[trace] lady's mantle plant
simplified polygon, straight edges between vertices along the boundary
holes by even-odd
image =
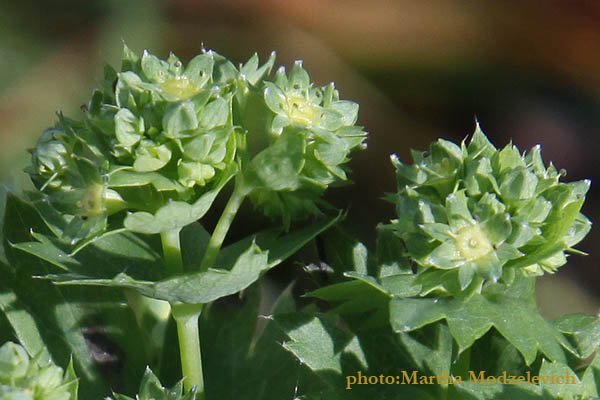
[[[32,165],[27,169],[37,190],[28,196],[54,237],[31,230],[38,242],[21,243],[14,246],[53,264],[67,273],[46,276],[62,284],[95,285],[127,289],[127,299],[140,321],[147,314],[160,314],[162,305],[142,297],[168,301],[177,326],[185,388],[189,391],[195,386],[201,399],[204,395],[198,321],[205,304],[247,288],[267,269],[275,266],[337,220],[329,217],[282,237],[277,230],[260,233],[221,252],[223,241],[243,200],[247,197],[268,216],[280,218],[286,232],[294,220],[314,215],[323,217],[322,206],[329,207],[320,197],[327,187],[347,181],[344,166],[351,151],[362,146],[366,133],[356,126],[358,104],[340,99],[335,86],[315,87],[299,61],[295,63],[288,76],[283,67],[270,79],[275,54],[261,67],[256,55],[238,68],[222,56],[208,50],[192,59],[186,66],[174,55],[163,61],[145,51],[140,58],[125,46],[120,72],[106,66],[100,90],[95,91],[82,120],[71,119],[59,114],[59,123],[44,132],[32,154]],[[118,272],[106,265],[94,265],[85,259],[95,252],[115,249],[98,248],[112,240],[111,246],[145,246],[130,234],[160,234],[163,257],[151,253],[137,268],[133,262]],[[197,223],[211,207],[218,194],[232,180],[233,191],[211,236]],[[186,226],[195,233],[192,255],[185,264],[181,247],[181,230]]]
[[[334,86],[315,87],[300,62],[272,74],[274,55],[262,66],[256,55],[238,68],[219,54],[207,50],[184,65],[174,54],[164,61],[146,52],[139,56],[126,47],[120,71],[108,67],[81,120],[60,115],[57,124],[44,132],[33,151],[29,172],[36,189],[22,197],[0,191],[0,279],[0,338],[13,337],[23,345],[8,343],[0,348],[0,400],[37,399],[76,400],[76,369],[83,399],[105,398],[113,388],[113,400],[142,399],[362,399],[366,398],[455,399],[528,398],[587,399],[600,395],[599,319],[575,314],[546,322],[538,312],[534,293],[535,277],[558,269],[590,229],[590,223],[580,212],[590,182],[562,183],[563,173],[543,163],[539,146],[524,154],[511,145],[497,150],[478,128],[470,140],[459,145],[441,139],[427,153],[413,152],[414,165],[405,165],[393,156],[399,191],[388,198],[396,205],[397,219],[379,229],[375,252],[339,230],[329,229],[340,217],[325,217],[322,210],[332,208],[321,197],[326,188],[348,182],[344,166],[353,150],[364,147],[365,132],[356,125],[358,104],[340,98]],[[306,295],[326,301],[297,310],[291,287],[283,292],[264,323],[257,323],[264,303],[258,278],[322,233],[324,254],[313,282],[329,282]],[[274,228],[222,247],[231,225],[245,198],[274,222]],[[501,385],[498,376],[557,376],[566,374],[575,378],[576,385],[529,382],[523,385]],[[211,234],[201,223],[205,214],[216,209],[218,197],[229,197]],[[467,380],[481,372],[495,379],[474,385]],[[300,228],[294,221],[310,216],[317,217]],[[64,373],[57,365],[65,365],[71,353],[74,363]],[[53,358],[58,364],[40,363]]]

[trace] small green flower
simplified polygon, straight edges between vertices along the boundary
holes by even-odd
[[[31,360],[23,347],[12,342],[8,342],[0,347],[0,400],[77,400],[77,381],[71,364],[65,372],[59,367],[51,363],[43,363],[39,356]]]
[[[283,66],[276,73],[273,81],[264,81],[262,89],[264,102],[272,117],[267,122],[268,147],[254,157],[251,162],[248,175],[256,188],[251,194],[252,201],[268,215],[275,217],[281,216],[287,225],[291,219],[317,213],[321,194],[328,186],[341,184],[348,180],[343,166],[349,159],[350,152],[357,148],[364,148],[365,133],[360,126],[355,126],[358,114],[358,103],[339,99],[339,94],[332,84],[322,87],[313,87],[308,74],[300,61],[296,61],[288,77]]]
[[[172,54],[165,62],[145,51],[140,59],[125,47],[122,70],[118,73],[110,70],[106,73],[105,80],[116,79],[115,89],[102,93],[99,105],[91,105],[90,123],[100,128],[106,114],[114,114],[114,136],[108,138],[112,154],[121,171],[129,170],[141,173],[157,172],[173,183],[176,193],[169,194],[169,198],[197,198],[211,181],[220,178],[218,172],[223,171],[233,162],[236,146],[234,131],[232,127],[232,99],[234,86],[231,82],[219,83],[214,69],[221,57],[210,51],[194,57],[185,68],[180,60]]]
[[[349,127],[355,124],[358,114],[358,104],[350,101],[339,99],[339,94],[332,84],[322,87],[313,87],[308,74],[302,66],[302,61],[296,61],[287,78],[284,67],[278,68],[273,82],[265,82],[264,97],[266,104],[275,115],[270,127],[270,132],[276,135],[280,135],[285,127],[294,126],[309,129],[335,131],[343,127]]]
[[[398,216],[392,226],[405,243],[408,253],[420,267],[419,274],[428,282],[435,282],[431,275],[438,275],[439,279],[436,285],[425,287],[424,291],[438,289],[451,292],[454,286],[464,290],[474,282],[479,285],[485,280],[494,282],[502,278],[509,284],[517,271],[527,275],[539,275],[545,272],[552,273],[566,262],[565,252],[574,252],[573,248],[590,230],[590,221],[580,212],[590,181],[567,183],[559,182],[564,173],[557,171],[552,164],[546,168],[543,162],[539,145],[523,155],[511,143],[499,151],[490,143],[478,126],[468,145],[464,142],[459,146],[442,139],[431,145],[429,153],[413,151],[414,165],[406,165],[393,156],[392,161],[396,167],[399,190],[394,197]]]

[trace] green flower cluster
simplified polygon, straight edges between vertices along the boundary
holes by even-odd
[[[65,372],[59,367],[51,363],[43,364],[38,357],[31,359],[23,347],[12,342],[8,342],[0,347],[0,400],[77,400],[77,381],[71,367]]]
[[[350,152],[357,148],[364,148],[365,133],[360,126],[356,126],[359,105],[353,102],[339,99],[339,93],[332,83],[323,87],[314,87],[307,72],[302,66],[301,61],[296,61],[288,77],[284,67],[279,68],[275,74],[273,81],[263,81],[262,86],[262,94],[269,113],[267,130],[270,134],[270,147],[260,153],[253,159],[249,174],[256,187],[251,196],[254,203],[263,209],[268,216],[283,216],[285,223],[296,217],[315,213],[317,209],[315,204],[323,191],[330,185],[346,181],[347,177],[342,165],[348,161]]]
[[[65,236],[75,241],[106,229],[108,216],[122,210],[141,211],[153,214],[170,201],[194,202],[231,176],[236,149],[236,134],[232,122],[231,110],[233,83],[215,70],[226,61],[214,52],[206,52],[192,59],[184,69],[178,57],[171,55],[166,62],[146,52],[139,57],[125,47],[121,71],[106,67],[101,89],[94,93],[83,121],[70,120],[60,115],[56,126],[45,131],[32,153],[32,167],[28,169],[34,183],[56,209],[71,217],[64,231]]]
[[[44,132],[32,154],[32,164],[28,171],[39,192],[33,198],[50,204],[67,218],[62,233],[74,243],[104,231],[112,222],[108,219],[125,220],[126,229],[147,233],[158,232],[199,219],[207,210],[221,188],[234,176],[243,175],[244,194],[249,195],[269,215],[282,216],[287,223],[293,217],[319,211],[315,204],[324,189],[331,184],[347,180],[341,165],[347,161],[350,150],[362,144],[366,134],[355,124],[359,105],[341,100],[333,85],[314,89],[306,72],[297,61],[288,79],[283,68],[277,72],[272,82],[267,80],[274,62],[274,55],[261,67],[256,55],[238,69],[229,60],[209,50],[193,58],[186,66],[172,53],[165,62],[145,51],[140,58],[125,46],[120,72],[106,65],[100,89],[94,93],[82,121],[68,119],[59,114],[58,124]],[[270,122],[250,138],[245,113],[255,113],[247,108],[248,98],[260,97],[263,105],[252,118]],[[136,216],[127,221],[130,211]],[[144,226],[155,226],[148,231]]]
[[[548,272],[552,273],[566,262],[565,252],[574,252],[573,248],[589,231],[592,223],[579,212],[590,184],[588,180],[569,183],[560,182],[563,172],[558,172],[552,164],[545,168],[538,145],[523,155],[512,143],[499,150],[491,144],[478,126],[468,145],[464,141],[460,146],[442,139],[431,145],[428,153],[413,151],[414,164],[409,166],[392,157],[396,169],[399,191],[394,197],[398,219],[393,221],[393,228],[404,241],[408,254],[420,267],[418,272],[425,292],[437,289],[448,292],[465,290],[470,286],[477,291],[485,280],[495,282],[501,278],[507,283],[511,283],[517,271],[527,275],[538,275]]]

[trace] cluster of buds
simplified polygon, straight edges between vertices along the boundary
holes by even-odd
[[[0,400],[76,400],[77,382],[71,367],[65,372],[59,367],[51,363],[42,363],[40,357],[30,358],[23,346],[10,342],[0,346]]]
[[[590,181],[564,183],[559,180],[564,174],[552,165],[544,166],[539,145],[522,155],[514,145],[509,144],[499,151],[491,144],[478,126],[468,145],[464,141],[460,146],[441,139],[430,146],[429,153],[413,151],[414,165],[406,165],[393,156],[399,190],[394,197],[398,218],[393,221],[393,228],[404,241],[408,254],[419,267],[422,282],[436,282],[430,286],[424,285],[425,292],[437,289],[452,293],[454,288],[463,291],[473,284],[481,285],[485,281],[497,282],[500,278],[507,283],[511,283],[517,271],[526,275],[540,275],[546,272],[552,273],[566,262],[566,252],[574,252],[573,246],[583,239],[590,229],[590,221],[580,212]]]
[[[192,59],[186,66],[172,54],[164,61],[145,51],[140,58],[125,46],[120,72],[106,66],[100,89],[94,93],[82,122],[59,116],[59,123],[45,131],[32,153],[32,165],[27,169],[38,190],[37,199],[52,204],[66,219],[63,235],[73,242],[95,235],[113,225],[108,217],[121,220],[132,212],[143,213],[146,221],[171,203],[201,204],[201,208],[209,202],[204,196],[218,191],[235,175],[243,176],[245,191],[267,215],[280,216],[287,222],[293,217],[319,211],[316,203],[326,186],[347,180],[342,164],[346,162],[350,151],[364,142],[365,133],[355,125],[359,105],[341,100],[333,85],[321,88],[313,87],[305,70],[298,61],[287,79],[283,68],[279,70],[272,81],[268,80],[274,61],[274,55],[261,67],[256,55],[239,68],[215,52],[206,51]],[[248,98],[258,93],[263,105],[253,117],[270,123],[252,137],[244,122],[249,119],[241,114],[251,112],[244,107]],[[197,219],[201,213],[180,208]]]

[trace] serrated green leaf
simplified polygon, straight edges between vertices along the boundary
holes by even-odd
[[[520,351],[528,365],[534,361],[539,351],[546,355],[550,359],[564,362],[566,358],[565,352],[574,352],[561,333],[541,317],[533,301],[522,298],[516,298],[505,296],[498,296],[493,300],[479,294],[475,294],[466,299],[450,299],[446,298],[432,299],[395,299],[391,301],[390,321],[394,329],[400,332],[409,332],[440,320],[446,320],[450,329],[451,334],[458,343],[460,352],[464,351],[473,345],[475,341],[483,336],[491,327],[495,327],[502,335]]]
[[[586,387],[588,393],[592,396],[600,396],[600,357],[597,353],[591,362],[586,369],[582,377],[581,381]]]
[[[68,383],[66,388],[70,395],[70,400],[78,400],[79,382],[75,372],[73,360],[72,357],[65,371],[63,380]]]
[[[149,279],[156,278],[156,269],[162,268],[162,257],[145,242],[131,233],[120,233],[112,235],[105,235],[74,254],[67,254],[57,241],[41,234],[34,233],[33,237],[39,242],[23,242],[13,245],[14,248],[26,252],[59,268],[77,274],[97,276],[112,276],[126,269],[136,277],[143,276]]]
[[[304,364],[314,371],[327,370],[334,371],[341,375],[344,371],[342,367],[342,357],[353,357],[353,367],[360,369],[367,369],[367,363],[357,338],[334,327],[332,322],[306,315],[299,314],[293,315],[276,315],[276,321],[284,330],[289,340],[282,344],[285,349],[291,352]]]
[[[339,215],[321,220],[285,234],[279,229],[272,229],[260,232],[250,236],[226,247],[221,252],[217,260],[217,265],[232,265],[242,252],[246,250],[251,243],[256,243],[262,249],[269,250],[269,268],[276,266],[291,256],[299,250],[311,240],[327,230],[341,220],[342,216],[340,213]]]
[[[448,331],[448,327],[443,324],[436,324],[423,329],[409,333],[398,333],[398,340],[402,343],[420,372],[427,375],[440,375],[449,374],[453,366],[453,346],[452,337]]]
[[[303,394],[309,399],[362,399],[367,398],[390,399],[407,396],[407,398],[429,399],[440,398],[433,395],[437,388],[433,387],[422,388],[417,385],[386,384],[360,385],[355,383],[351,385],[350,376],[384,376],[388,375],[400,378],[398,371],[410,371],[409,366],[401,353],[400,346],[380,331],[376,331],[364,336],[356,336],[340,327],[335,318],[316,316],[306,313],[297,313],[293,314],[275,314],[275,320],[287,336],[287,340],[283,343],[283,347],[292,353],[311,373],[304,378],[300,377],[298,385],[298,394]]]
[[[16,269],[14,274],[0,268],[0,309],[6,316],[19,340],[30,354],[38,354],[47,350],[58,364],[66,366],[69,361],[69,355],[73,355],[78,376],[87,388],[87,392],[79,397],[84,400],[97,398],[107,393],[107,385],[97,369],[89,353],[80,325],[87,312],[74,300],[82,294],[78,289],[57,288],[49,282],[30,279],[31,275],[51,273],[48,265],[39,259],[26,256],[19,251],[5,246],[8,262]],[[26,226],[46,232],[45,226],[36,212],[29,205],[10,195],[7,199],[3,230],[5,241],[18,242],[29,235]],[[95,293],[87,292],[86,297],[92,302],[100,297]]]
[[[403,274],[387,276],[377,279],[373,277],[346,271],[345,276],[356,280],[326,286],[310,292],[305,296],[318,298],[326,301],[335,307],[332,311],[345,317],[355,318],[364,314],[368,315],[368,319],[360,318],[360,324],[356,329],[367,329],[388,324],[389,318],[389,302],[394,297],[407,297],[419,295],[422,286],[415,284],[415,276]]]
[[[92,285],[117,287],[133,289],[148,297],[170,301],[176,301],[195,304],[211,302],[221,297],[236,293],[244,289],[257,280],[262,273],[280,263],[317,235],[335,223],[339,217],[326,220],[303,228],[282,237],[276,231],[268,231],[244,240],[223,249],[216,263],[223,269],[210,269],[206,272],[196,273],[191,273],[159,281],[153,281],[141,279],[134,279],[130,274],[124,273],[128,268],[123,268],[109,279],[104,278],[94,279],[91,271],[87,276],[81,274],[81,270],[74,271],[80,275],[66,274],[48,276],[58,283],[65,285]],[[263,246],[268,252],[261,251],[259,246]],[[146,274],[147,278],[152,278],[151,274]],[[139,277],[144,273],[138,273]]]
[[[587,386],[582,384],[578,376],[573,370],[563,363],[557,362],[549,362],[544,359],[539,374],[540,386],[544,394],[548,394],[557,399],[571,400],[575,400],[592,396],[597,396],[597,392],[592,394]]]
[[[538,399],[550,400],[543,396],[540,388],[535,385],[526,383],[517,385],[506,385],[498,383],[482,384],[474,384],[469,381],[457,385],[457,389],[462,399],[469,400],[486,400],[490,399],[499,400],[511,400],[515,399],[524,400],[540,400]]]
[[[467,369],[471,371],[485,371],[485,375],[500,376],[505,372],[510,375],[521,375],[530,370],[526,367],[522,356],[517,349],[494,329],[491,329],[486,335],[477,341],[470,349],[459,356],[458,364],[462,361],[468,362],[463,371],[469,376]]]
[[[83,279],[73,280],[71,276],[66,274],[50,276],[57,284],[68,285],[89,285],[117,287],[133,289],[148,297],[161,300],[182,302],[188,304],[203,304],[211,302],[219,298],[236,293],[244,289],[257,280],[261,273],[268,268],[268,254],[264,252],[256,245],[252,244],[236,261],[231,269],[210,269],[205,272],[193,273],[171,278],[156,282],[137,280],[125,273],[120,273],[112,279]]]
[[[255,283],[238,295],[226,297],[213,303],[207,310],[202,313],[200,329],[205,377],[205,389],[208,397],[217,398],[227,397],[241,391],[241,381],[245,380],[250,370],[257,367],[245,364],[249,359],[252,344],[259,318],[259,310],[261,298],[261,288],[259,283]],[[260,374],[259,370],[253,370],[251,374]]]
[[[387,229],[378,229],[377,248],[376,254],[378,267],[377,275],[381,278],[398,274],[408,273],[412,272],[409,258],[406,255],[401,239],[393,232]]]
[[[205,362],[206,390],[206,398],[234,398],[242,400],[278,400],[283,397],[292,398],[299,394],[297,388],[301,374],[299,364],[292,354],[282,348],[281,343],[287,339],[273,318],[259,318],[260,287],[255,284],[239,295],[229,297],[219,300],[203,313],[200,331],[202,336],[203,352],[203,362]],[[261,312],[277,314],[285,312],[293,312],[295,308],[290,286],[277,299],[274,304]]]
[[[195,203],[191,204],[183,201],[172,201],[158,209],[154,215],[150,213],[141,211],[127,215],[124,221],[124,227],[129,230],[134,232],[150,234],[181,228],[202,218],[206,213],[225,184],[233,177],[235,164],[230,170],[226,171],[220,179],[215,188],[207,192],[198,198]]]
[[[110,174],[109,179],[109,186],[115,188],[135,187],[138,186],[151,185],[158,191],[182,191],[183,189],[181,185],[175,181],[170,179],[159,173],[145,172],[145,173],[128,170],[119,170]]]
[[[600,348],[600,318],[586,315],[576,314],[561,316],[551,322],[563,333],[573,337],[581,358],[587,358],[594,352]]]

